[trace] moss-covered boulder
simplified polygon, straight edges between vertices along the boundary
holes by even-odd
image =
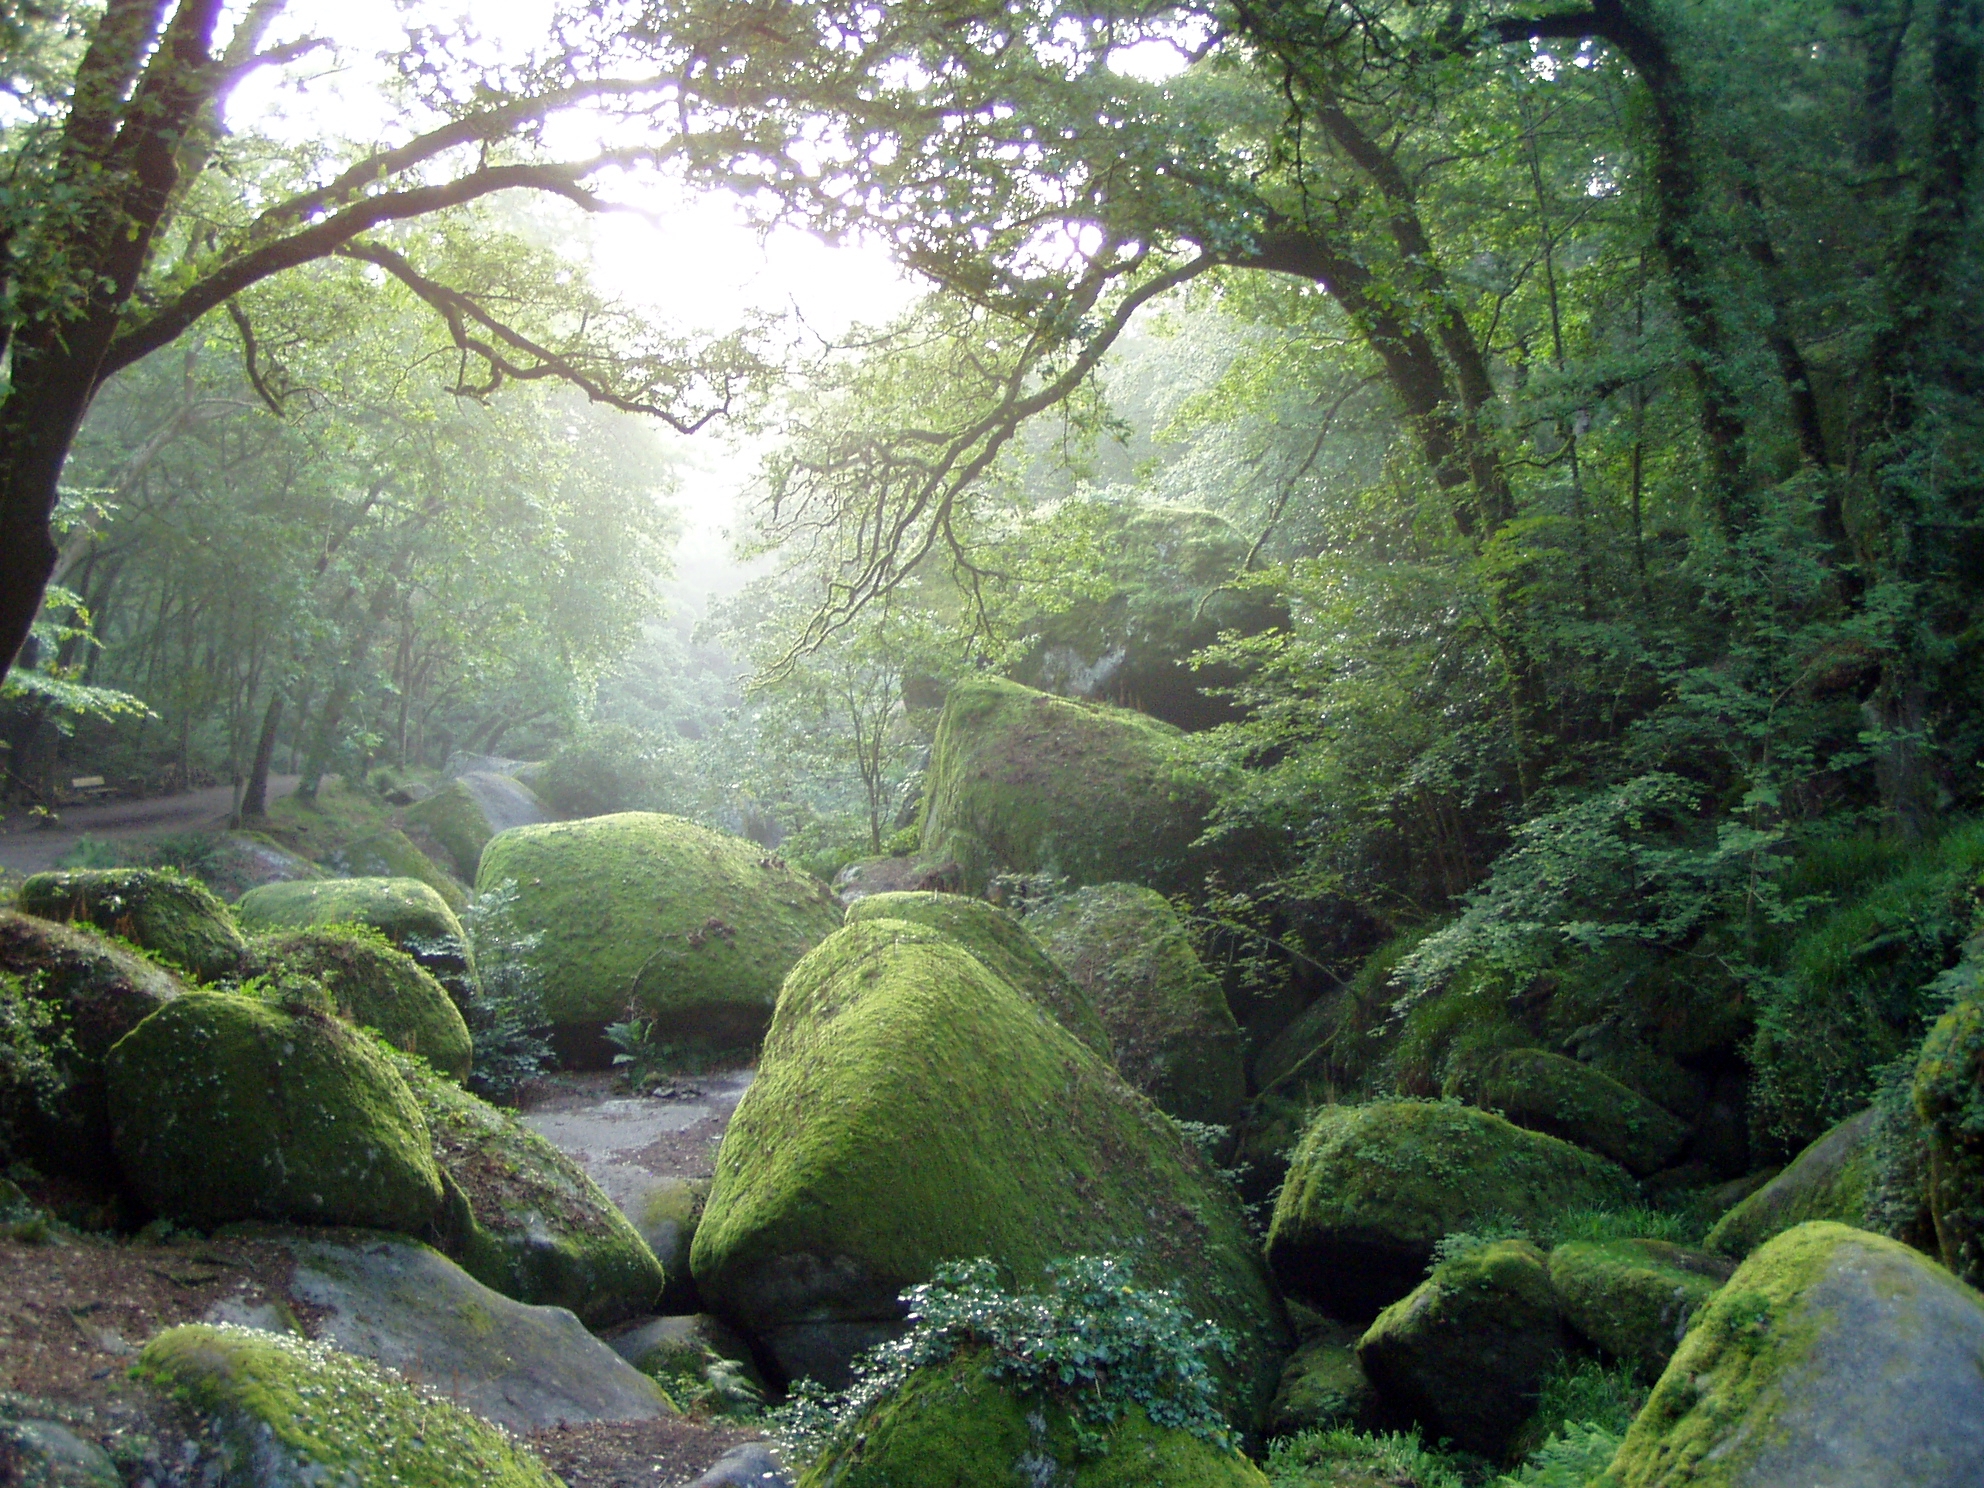
[[[133,1371],[136,1376],[200,1416],[219,1451],[220,1482],[266,1488],[306,1484],[400,1485],[411,1488],[473,1483],[494,1488],[557,1488],[559,1480],[505,1434],[428,1390],[418,1389],[394,1371],[304,1338],[227,1325],[187,1324],[162,1332],[143,1348]]]
[[[226,905],[201,883],[172,869],[117,868],[40,873],[28,878],[19,891],[19,907],[30,915],[61,922],[83,922],[130,941],[191,976],[210,981],[234,974],[246,943]]]
[[[1386,1403],[1420,1423],[1432,1439],[1447,1438],[1468,1451],[1500,1457],[1532,1412],[1543,1375],[1563,1345],[1561,1320],[1545,1257],[1528,1241],[1506,1240],[1483,1246],[1442,1263],[1412,1294],[1384,1309],[1359,1341],[1356,1355]]]
[[[279,844],[264,833],[249,831],[220,833],[213,841],[212,855],[198,867],[199,877],[219,896],[231,902],[251,890],[268,883],[306,879],[317,879],[329,876],[321,866]]]
[[[695,1314],[701,1311],[701,1299],[695,1287],[689,1261],[693,1238],[711,1188],[710,1180],[673,1175],[656,1178],[621,1198],[623,1211],[664,1269],[667,1284],[656,1305],[661,1313],[671,1315]]]
[[[922,925],[948,934],[1010,985],[1049,1011],[1068,1031],[1106,1059],[1112,1057],[1111,1038],[1089,997],[1046,952],[1028,928],[1007,910],[975,897],[934,892],[890,892],[872,894],[852,902],[847,911],[847,924],[887,918]]]
[[[459,1081],[467,1076],[474,1056],[471,1037],[463,1016],[440,983],[409,956],[368,926],[328,925],[255,939],[245,954],[242,969],[246,976],[273,979],[297,974],[320,983],[330,994],[339,1013],[355,1025],[375,1029],[403,1052],[419,1055],[436,1069]]]
[[[800,1488],[1004,1488],[1018,1484],[1055,1488],[1264,1488],[1268,1480],[1243,1455],[1178,1429],[1155,1426],[1140,1406],[1130,1405],[1114,1425],[1103,1430],[1106,1450],[1084,1449],[1085,1426],[1062,1404],[1019,1392],[987,1376],[987,1359],[975,1350],[919,1371],[862,1419],[849,1443],[829,1451],[799,1477]]]
[[[407,824],[429,836],[464,883],[476,883],[483,849],[491,838],[514,827],[538,824],[548,820],[550,815],[529,788],[509,776],[485,772],[473,772],[447,782],[438,792],[406,810]]]
[[[1202,965],[1171,903],[1152,889],[1112,882],[1058,897],[1028,916],[1027,924],[1093,1003],[1110,1037],[1118,1069],[1162,1109],[1180,1119],[1229,1125],[1236,1121],[1247,1094],[1241,1034],[1218,981]]]
[[[1734,1263],[1724,1257],[1658,1240],[1629,1239],[1600,1242],[1575,1242],[1559,1246],[1549,1256],[1550,1277],[1566,1321],[1585,1338],[1614,1357],[1635,1364],[1649,1380],[1657,1377],[1667,1364],[1696,1312],[1720,1289],[1734,1270]]]
[[[655,1311],[666,1281],[662,1266],[631,1223],[575,1161],[510,1113],[488,1104],[410,1059],[399,1066],[432,1134],[433,1156],[447,1184],[447,1202],[436,1226],[444,1248],[472,1276],[499,1293],[525,1303],[566,1307],[595,1329]]]
[[[1876,1111],[1870,1107],[1836,1126],[1804,1150],[1788,1167],[1722,1217],[1703,1242],[1708,1250],[1740,1259],[1772,1237],[1808,1220],[1827,1219],[1859,1227],[1865,1224],[1876,1155]]]
[[[1899,1485],[1952,1488],[1984,1482],[1984,1300],[1938,1265],[1900,1243],[1829,1221],[1798,1225],[1757,1249],[1709,1304],[1679,1347],[1600,1483],[1616,1488],[1764,1488],[1764,1484]]]
[[[82,926],[70,926],[10,911],[0,911],[0,972],[10,979],[0,992],[10,1003],[30,1002],[47,1014],[47,1023],[33,1038],[45,1060],[47,1080],[19,1059],[0,1066],[0,1122],[22,1155],[45,1174],[103,1180],[116,1177],[103,1065],[111,1046],[187,989],[172,972]],[[24,1008],[9,1008],[24,1035],[31,1025]]]
[[[351,878],[411,879],[426,884],[455,913],[465,906],[468,896],[462,885],[399,829],[390,829],[343,843],[326,854],[325,865],[336,873]]]
[[[752,1048],[768,1023],[782,977],[799,958],[840,925],[842,910],[827,886],[749,841],[664,814],[633,812],[520,828],[495,837],[484,850],[478,885],[483,890],[515,884],[514,924],[520,933],[539,937],[530,958],[543,980],[545,1009],[569,1058],[605,1063],[611,1052],[598,1033],[633,1007],[655,1020],[654,1042],[716,1050]]]
[[[1281,1436],[1334,1427],[1361,1428],[1375,1424],[1379,1404],[1376,1392],[1356,1352],[1357,1332],[1325,1320],[1323,1327],[1306,1338],[1284,1365],[1265,1426],[1268,1436]]]
[[[431,886],[415,878],[367,877],[274,883],[252,890],[235,903],[235,915],[247,931],[264,933],[332,924],[370,925],[429,971],[461,1006],[473,995],[473,966],[463,926],[452,908]]]
[[[1652,1174],[1673,1160],[1688,1139],[1688,1128],[1680,1119],[1603,1072],[1572,1059],[1535,1048],[1497,1050],[1457,1061],[1442,1093],[1503,1114],[1518,1125],[1553,1135],[1616,1161],[1635,1175]]]
[[[1275,1273],[1289,1293],[1346,1322],[1361,1322],[1416,1287],[1440,1238],[1497,1224],[1538,1225],[1568,1210],[1624,1207],[1637,1196],[1631,1178],[1618,1166],[1552,1137],[1520,1128],[1498,1116],[1456,1103],[1410,1101],[1321,1108],[1313,1117],[1295,1153],[1271,1223],[1267,1251]]]
[[[201,1227],[249,1219],[371,1226],[418,1233],[436,1216],[442,1201],[441,1178],[431,1154],[426,1123],[405,1082],[376,1043],[322,1008],[296,1001],[284,1006],[232,993],[196,990],[167,1003],[111,1049],[104,1064],[114,1147],[126,1181],[158,1214]]]
[[[1288,1341],[1287,1323],[1233,1198],[1178,1129],[1060,1024],[948,938],[901,922],[873,921],[845,927],[789,975],[754,1080],[739,1105],[719,1152],[715,1183],[693,1243],[692,1266],[704,1302],[752,1334],[787,1374],[841,1382],[854,1355],[903,1327],[898,1293],[950,1258],[989,1256],[1024,1286],[1040,1282],[1050,1261],[1076,1254],[1128,1254],[1143,1285],[1173,1287],[1194,1313],[1227,1327],[1239,1350],[1225,1382],[1235,1418],[1252,1424],[1265,1412]]]
[[[1912,1083],[1913,1107],[1925,1130],[1929,1155],[1928,1189],[1936,1239],[1945,1266],[1973,1286],[1984,1286],[1984,1000],[1973,993],[1937,1020],[1921,1048]]]
[[[1136,712],[1046,694],[999,679],[977,678],[957,684],[944,704],[933,747],[920,830],[923,857],[932,862],[954,861],[966,890],[982,894],[993,876],[1005,872],[1059,875],[1078,885],[1126,880],[1166,888],[1183,885],[1192,867],[1191,845],[1203,829],[1210,795],[1175,762],[1176,730]]]

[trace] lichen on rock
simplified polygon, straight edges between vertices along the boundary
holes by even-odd
[[[227,906],[198,881],[171,869],[114,868],[44,872],[29,877],[19,889],[21,910],[47,920],[84,923],[127,940],[191,976],[208,982],[233,974],[246,944]]]
[[[1190,877],[1192,849],[1211,803],[1208,791],[1175,760],[1177,731],[1137,712],[1050,695],[995,678],[977,677],[956,684],[945,703],[932,749],[920,834],[922,856],[932,863],[955,861],[966,890],[983,893],[994,875],[1007,872],[1058,875],[1077,885],[1126,880],[1168,888]]]
[[[1173,1287],[1194,1313],[1225,1325],[1239,1349],[1226,1383],[1236,1420],[1258,1421],[1271,1395],[1288,1328],[1234,1199],[1174,1126],[1062,1026],[944,935],[902,922],[870,921],[845,927],[792,970],[765,1040],[759,1072],[738,1107],[718,1157],[716,1181],[693,1244],[692,1263],[704,1302],[748,1330],[788,1373],[840,1384],[854,1355],[902,1329],[898,1294],[949,1259],[988,1256],[1024,1285],[1040,1280],[1051,1260],[1079,1253],[1128,1255],[1141,1285]]]
[[[515,884],[513,919],[519,933],[538,937],[529,959],[543,981],[545,1012],[560,1033],[561,1050],[571,1059],[604,1064],[611,1051],[599,1033],[633,1008],[654,1021],[653,1041],[716,1050],[751,1049],[769,1020],[781,980],[795,962],[841,923],[842,910],[826,886],[758,845],[667,814],[631,812],[517,828],[494,837],[483,852],[479,887]]]
[[[848,906],[847,924],[885,918],[923,925],[950,936],[1013,987],[1049,1011],[1068,1031],[1104,1058],[1112,1057],[1110,1036],[1089,997],[1047,953],[1030,929],[1005,909],[975,897],[935,892],[886,892],[865,896]]]
[[[1453,1102],[1400,1101],[1319,1108],[1302,1137],[1274,1212],[1268,1240],[1268,1257],[1284,1288],[1341,1321],[1362,1322],[1416,1286],[1441,1238],[1497,1225],[1535,1226],[1567,1210],[1620,1208],[1633,1202],[1638,1192],[1629,1175],[1612,1163],[1551,1137],[1515,1126],[1498,1116]]]
[[[115,1152],[127,1181],[155,1211],[176,1221],[204,1227],[248,1218],[368,1226],[418,1233],[436,1216],[443,1192],[419,1106],[386,1054],[369,1038],[329,1013],[329,997],[320,991],[324,1007],[276,1004],[228,992],[196,990],[167,1003],[111,1049],[104,1065]]]
[[[383,1367],[307,1339],[226,1325],[184,1324],[157,1335],[141,1352],[132,1373],[203,1417],[219,1444],[222,1481],[271,1488],[322,1484],[345,1488],[397,1485],[401,1488],[450,1488],[470,1482],[490,1488],[555,1488],[559,1480],[501,1431]]]
[[[1204,968],[1179,917],[1161,893],[1131,884],[1109,882],[1057,897],[1028,915],[1026,924],[1090,999],[1107,1030],[1118,1069],[1164,1111],[1182,1120],[1232,1125],[1247,1095],[1241,1034],[1218,981]]]

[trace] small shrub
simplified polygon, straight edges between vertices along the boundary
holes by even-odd
[[[1516,1472],[1498,1478],[1493,1488],[1584,1488],[1609,1466],[1619,1447],[1623,1432],[1616,1434],[1596,1424],[1567,1422],[1561,1435],[1552,1435]]]
[[[1084,1446],[1101,1451],[1103,1429],[1136,1404],[1159,1426],[1180,1429],[1227,1449],[1237,1444],[1219,1409],[1210,1363],[1231,1357],[1232,1343],[1216,1325],[1196,1319],[1168,1292],[1135,1287],[1127,1264],[1113,1256],[1082,1256],[1050,1265],[1046,1290],[1035,1293],[1006,1292],[991,1261],[982,1259],[939,1266],[931,1281],[903,1292],[912,1327],[900,1338],[872,1349],[854,1364],[854,1383],[836,1395],[803,1381],[771,1419],[782,1441],[796,1457],[809,1461],[843,1438],[872,1408],[897,1392],[917,1369],[946,1362],[966,1347],[986,1350],[988,1378],[1009,1382],[1019,1393],[1044,1392],[1067,1406],[1094,1435]]]
[[[519,931],[514,916],[516,885],[507,880],[478,895],[465,909],[461,918],[476,961],[478,986],[462,1010],[473,1041],[473,1061],[466,1088],[494,1102],[513,1101],[519,1091],[541,1077],[554,1052],[544,1035],[549,1022],[543,1012],[540,978],[530,961],[541,937]]]
[[[15,1146],[18,1122],[36,1112],[53,1114],[55,1104],[68,1084],[61,1057],[74,1052],[57,1004],[34,996],[30,987],[17,976],[0,971],[0,1151]]]

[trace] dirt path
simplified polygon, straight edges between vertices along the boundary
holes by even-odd
[[[38,828],[23,814],[10,814],[0,825],[0,867],[24,874],[46,870],[85,835],[102,839],[126,840],[179,832],[224,830],[233,805],[232,787],[222,786],[135,801],[122,799],[62,808],[58,828]],[[293,793],[300,776],[271,776],[269,797],[273,800]]]
[[[724,1131],[755,1071],[746,1068],[676,1076],[658,1086],[656,1095],[634,1097],[618,1090],[612,1072],[563,1072],[542,1083],[522,1114],[524,1122],[576,1159],[617,1204],[626,1209],[659,1178],[710,1178]]]

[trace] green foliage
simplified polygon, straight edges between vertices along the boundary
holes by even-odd
[[[542,1005],[541,978],[533,959],[539,937],[520,930],[515,920],[515,881],[507,880],[486,887],[467,905],[461,921],[478,970],[476,992],[462,1008],[473,1042],[473,1064],[465,1085],[476,1094],[495,1102],[509,1102],[540,1076],[553,1059],[552,1046],[543,1035],[549,1024]]]
[[[1129,1264],[1119,1256],[1081,1256],[1047,1265],[1045,1287],[1037,1292],[1008,1292],[992,1262],[984,1259],[941,1265],[926,1282],[903,1292],[911,1327],[901,1338],[874,1348],[856,1364],[854,1384],[831,1396],[804,1382],[772,1417],[782,1439],[797,1456],[810,1460],[837,1445],[872,1409],[898,1392],[918,1370],[944,1363],[965,1350],[984,1350],[986,1375],[1023,1393],[1043,1395],[1072,1409],[1090,1431],[1090,1454],[1107,1451],[1104,1431],[1136,1405],[1158,1426],[1182,1429],[1220,1448],[1236,1445],[1222,1413],[1211,1365],[1232,1356],[1232,1345],[1216,1324],[1196,1319],[1170,1292],[1136,1287]]]
[[[1612,1430],[1590,1421],[1566,1420],[1560,1432],[1556,1432],[1526,1458],[1519,1470],[1496,1479],[1495,1488],[1588,1488],[1594,1478],[1608,1467],[1617,1452],[1624,1429]]]
[[[12,972],[0,972],[0,1151],[13,1149],[18,1124],[24,1117],[57,1115],[56,1105],[69,1080],[65,1065],[75,1053],[59,1003],[35,995],[29,984]]]
[[[1644,1405],[1651,1385],[1630,1363],[1606,1364],[1591,1358],[1565,1355],[1543,1376],[1535,1412],[1524,1433],[1533,1439],[1562,1437],[1568,1444],[1597,1431],[1610,1438],[1614,1448]]]
[[[1280,1439],[1270,1445],[1264,1471],[1275,1488],[1410,1488],[1464,1488],[1463,1467],[1454,1457],[1426,1448],[1416,1434],[1367,1434],[1344,1428],[1331,1428]]]

